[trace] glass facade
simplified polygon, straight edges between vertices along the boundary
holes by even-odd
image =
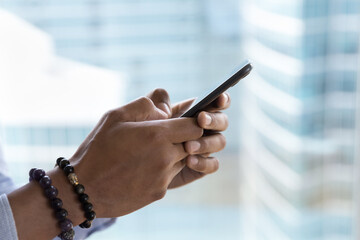
[[[170,94],[173,103],[185,99],[202,95],[209,87],[222,80],[244,60],[240,55],[240,37],[237,0],[216,1],[212,0],[155,0],[151,1],[135,0],[82,0],[78,1],[4,0],[0,2],[0,19],[4,19],[0,26],[0,66],[9,66],[8,59],[15,54],[21,61],[13,64],[10,79],[4,72],[4,68],[0,68],[0,135],[11,174],[17,184],[25,184],[28,169],[35,166],[51,170],[54,161],[59,155],[70,156],[104,112],[125,102],[146,94],[157,87],[165,88]],[[184,239],[219,239],[225,233],[233,239],[237,238],[239,220],[237,186],[238,182],[233,180],[237,177],[238,125],[233,123],[226,133],[228,142],[227,151],[219,157],[222,162],[222,171],[208,180],[169,192],[161,205],[154,204],[134,214],[122,217],[114,227],[108,231],[93,235],[90,239]],[[2,9],[6,9],[33,25],[20,30],[3,17]],[[7,44],[14,47],[14,54],[10,51],[2,52],[4,28],[19,35],[18,40],[10,39]],[[228,113],[231,122],[238,122],[238,94],[232,94],[233,106]],[[25,34],[27,28],[42,35],[35,38]],[[14,113],[20,106],[22,111]],[[20,56],[26,56],[23,62]],[[226,221],[231,219],[231,225]]]
[[[14,1],[2,0],[0,6],[18,15],[48,33],[54,40],[56,51],[60,56],[117,71],[121,72],[127,80],[125,100],[129,101],[146,94],[157,87],[165,88],[169,92],[173,102],[201,95],[205,91],[209,91],[208,86],[223,80],[235,68],[244,60],[240,55],[240,34],[238,30],[238,0],[214,1],[177,0],[173,1],[162,0],[150,1],[107,0],[75,1],[43,1],[39,0],[31,1],[18,0]],[[231,140],[229,145],[234,151],[237,146],[238,138],[236,134],[238,127],[234,126],[234,131],[229,131],[228,136]],[[236,121],[238,117],[237,112],[233,111],[228,114]],[[239,96],[233,95],[235,102]]]
[[[161,207],[157,204],[120,219],[118,224],[103,235],[94,235],[89,239],[218,239],[325,240],[358,239],[356,228],[359,196],[356,187],[354,169],[359,166],[355,159],[356,93],[359,66],[360,2],[356,0],[172,0],[60,0],[49,1],[35,0],[1,0],[0,7],[9,10],[42,30],[45,34],[28,25],[6,43],[7,33],[0,38],[0,66],[9,63],[12,55],[23,71],[0,67],[0,136],[3,142],[6,156],[10,162],[10,171],[18,185],[26,181],[27,170],[34,166],[51,169],[58,155],[70,156],[104,112],[159,87],[168,89],[173,102],[200,95],[211,86],[221,80],[245,58],[249,58],[254,66],[253,72],[234,89],[230,89],[233,105],[228,111],[230,126],[227,132],[227,151],[221,156],[221,170],[207,180],[173,192],[169,192]],[[15,29],[15,25],[4,20],[0,25],[0,31]],[[15,47],[7,52],[1,46],[12,41]],[[36,36],[25,35],[26,29],[31,29]],[[238,191],[244,201],[239,204]],[[239,165],[238,150],[242,159]],[[0,20],[4,18],[0,9]]]
[[[355,201],[358,192],[354,192],[354,172],[356,97],[358,70],[360,2],[351,0],[330,0],[314,1],[308,0],[286,1],[273,1],[267,0],[249,1],[245,0],[242,7],[245,24],[248,28],[243,48],[247,56],[254,61],[255,70],[251,81],[246,82],[246,89],[243,100],[244,115],[243,148],[241,170],[244,174],[244,183],[241,187],[246,205],[242,232],[245,239],[357,239],[353,223],[356,222]]]
[[[158,86],[169,89],[178,100],[198,94],[194,89],[198,89],[204,83],[204,79],[214,74],[221,77],[235,67],[233,60],[238,58],[237,52],[232,50],[238,45],[238,36],[236,20],[237,14],[235,10],[228,17],[227,28],[221,28],[216,25],[226,25],[216,20],[227,21],[222,17],[216,15],[214,9],[220,4],[215,1],[204,1],[184,0],[168,1],[164,0],[148,1],[109,0],[101,1],[96,0],[75,2],[66,0],[49,2],[39,1],[2,1],[2,6],[31,22],[48,33],[54,38],[57,52],[62,56],[126,73],[129,79],[127,99],[137,98],[142,91],[144,94]],[[226,11],[237,2],[229,0],[224,2]],[[216,44],[215,36],[227,40],[227,44]],[[216,59],[219,54],[228,56],[224,62]],[[221,64],[223,70],[214,70],[213,66]],[[184,85],[193,85],[193,88],[183,88]],[[212,81],[217,80],[210,77]]]

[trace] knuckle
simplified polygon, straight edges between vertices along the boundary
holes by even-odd
[[[200,128],[201,127],[196,127],[194,130],[194,136],[197,138],[201,138],[202,137],[204,133],[204,129]]]
[[[154,201],[156,201],[164,198],[166,194],[167,190],[166,188],[160,188],[159,190],[154,192],[152,195],[153,202]]]
[[[147,137],[151,142],[156,143],[162,143],[164,142],[166,138],[164,134],[163,128],[160,126],[153,126],[151,130],[147,132]]]
[[[147,109],[149,109],[153,108],[154,105],[152,100],[148,97],[144,96],[142,97],[141,97],[137,100],[139,104],[143,106]]]
[[[197,165],[197,167],[196,167],[199,172],[204,172],[207,168],[206,163],[203,161],[206,160],[198,157],[199,161]]]
[[[114,118],[115,114],[116,114],[115,111],[116,110],[110,110],[106,112],[105,115],[107,118]]]
[[[217,117],[213,114],[212,113],[208,113],[208,115],[209,115],[211,119],[211,123],[210,126],[213,127],[217,126],[218,124],[218,117]]]
[[[120,118],[121,112],[120,114],[120,110],[116,109],[112,109],[114,110],[109,110],[109,111],[105,113],[105,117],[107,121],[113,122]]]
[[[214,163],[214,167],[212,172],[214,172],[218,170],[219,168],[219,164],[220,166],[219,162],[220,161],[216,158],[213,159]]]
[[[161,88],[158,88],[153,91],[153,95],[157,96],[161,96],[167,98],[168,98],[169,94],[168,93],[165,89]]]
[[[222,131],[227,129],[228,125],[228,116],[225,114],[221,112],[222,113],[213,114],[209,114],[212,119],[211,126],[209,127],[216,129],[218,129]]]
[[[192,149],[191,148],[191,143],[189,142],[184,142],[183,145],[183,147],[186,153],[189,154],[193,153]]]
[[[162,147],[158,150],[157,155],[157,165],[156,167],[161,170],[168,169],[171,164],[171,158],[168,149]]]
[[[159,156],[158,167],[160,169],[167,169],[169,166],[171,162],[169,157],[166,156],[168,155],[163,153],[161,154],[160,152]]]
[[[224,149],[227,143],[227,141],[225,136],[221,134],[219,134],[219,140],[221,148],[221,150]]]
[[[201,139],[199,140],[200,144],[200,147],[199,152],[207,152],[211,147],[211,143],[209,143],[209,139]]]
[[[103,116],[103,118],[107,119],[111,116],[109,115],[112,115],[113,110],[108,110]]]
[[[224,127],[225,125],[224,130],[226,130],[227,129],[229,124],[229,120],[227,114],[223,114]]]

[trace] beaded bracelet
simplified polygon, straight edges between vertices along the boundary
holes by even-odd
[[[59,225],[62,231],[58,236],[63,240],[73,240],[75,235],[73,228],[73,223],[67,218],[68,212],[62,207],[63,203],[61,199],[57,198],[58,192],[57,188],[53,186],[50,177],[46,175],[44,170],[35,168],[32,168],[29,172],[29,180],[30,182],[34,180],[37,181],[44,190],[45,195],[50,201],[50,205],[52,209],[54,209],[56,218],[59,222]]]
[[[56,164],[57,165],[63,170],[70,182],[73,186],[74,187],[74,191],[79,195],[79,201],[81,202],[83,210],[85,211],[85,216],[86,220],[78,226],[82,227],[80,228],[90,228],[92,224],[92,221],[96,218],[96,214],[93,210],[93,205],[87,200],[89,200],[89,196],[85,193],[85,187],[81,184],[79,184],[78,178],[76,174],[74,172],[74,168],[67,159],[61,157],[57,159]]]

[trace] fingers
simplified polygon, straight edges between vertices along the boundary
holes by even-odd
[[[193,98],[191,99],[185,100],[174,105],[173,104],[172,111],[172,118],[180,117],[180,116],[188,110],[193,103],[196,99],[197,98]]]
[[[227,129],[228,125],[228,119],[226,114],[219,112],[215,113],[207,112],[202,112],[198,115],[197,119],[199,126],[204,129],[216,131],[223,131]]]
[[[211,153],[218,152],[225,148],[226,144],[226,139],[222,134],[218,133],[209,136],[205,136],[197,140],[189,141],[185,143],[184,144],[185,151],[189,154],[193,155],[196,154],[206,154]]]
[[[224,93],[220,95],[217,99],[215,103],[217,108],[219,109],[217,110],[222,110],[226,109],[230,106],[231,102],[231,99],[229,94],[228,93]]]
[[[210,107],[203,112],[200,113],[197,118],[199,126],[205,129],[215,131],[223,131],[227,129],[228,125],[228,119],[226,114],[217,111],[225,109],[229,107],[231,102],[230,97],[228,93],[223,93],[212,103]]]
[[[176,162],[172,168],[172,173],[169,179],[169,185],[170,183],[174,177],[180,173],[182,171],[186,165],[185,158],[183,160]]]
[[[170,99],[169,95],[166,90],[159,88],[152,91],[152,92],[148,94],[148,97],[153,101],[154,105],[165,113],[166,113],[169,118],[173,115],[172,114]]]
[[[176,144],[172,145],[174,146],[173,153],[174,153],[173,156],[177,159],[174,161],[178,162],[186,158],[189,154],[186,150],[185,152],[184,145],[181,143]]]
[[[133,121],[137,122],[142,121],[160,119],[167,119],[169,115],[162,110],[156,107],[152,100],[147,97],[141,97],[120,108],[110,111],[109,116],[115,121]]]
[[[223,110],[227,109],[230,105],[231,104],[231,100],[230,95],[226,92],[224,93],[223,93],[215,100],[211,103],[209,107],[204,110],[210,112],[211,112]]]
[[[191,169],[197,172],[204,174],[209,174],[215,172],[219,169],[219,161],[217,158],[211,157],[206,158],[198,155],[191,155],[187,157],[186,161],[186,165]]]
[[[198,126],[195,119],[191,118],[174,118],[176,119],[172,119],[161,121],[159,121],[163,123],[161,124],[166,124],[166,128],[167,130],[166,134],[168,139],[173,143],[180,143],[200,138],[203,134],[203,130],[202,128]]]
[[[141,97],[121,107],[108,111],[101,119],[87,137],[83,143],[79,146],[78,151],[73,155],[75,156],[81,152],[85,147],[89,141],[93,138],[100,128],[105,124],[111,125],[115,122],[123,122],[140,121],[160,119],[168,119],[168,114],[163,111],[155,106],[155,105],[151,99],[147,97]],[[158,93],[153,95],[159,95]]]
[[[169,189],[178,187],[192,182],[204,176],[206,174],[199,172],[195,171],[191,169],[187,166],[185,166],[172,180],[170,184],[168,186]]]

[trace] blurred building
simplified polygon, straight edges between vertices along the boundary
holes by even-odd
[[[126,89],[126,99],[131,100],[147,93],[157,87],[166,88],[172,97],[173,102],[201,95],[213,84],[222,80],[243,61],[239,51],[238,0],[226,0],[222,1],[208,0],[162,0],[150,1],[108,0],[82,0],[78,1],[64,0],[49,1],[35,0],[2,0],[0,6],[17,14],[49,34],[54,40],[57,52],[60,56],[113,70],[119,71],[127,76],[128,82]],[[229,146],[237,147],[238,138],[236,134],[238,128],[234,124],[233,130],[228,132]],[[230,111],[230,118],[237,119],[239,113]],[[234,95],[234,103],[239,98]]]
[[[358,191],[354,192],[354,144],[356,83],[358,70],[360,1],[356,0],[298,0],[294,1],[246,0],[242,8],[242,13],[247,30],[247,38],[244,42],[244,50],[256,67],[251,81],[246,81],[247,90],[243,101],[245,123],[243,133],[244,148],[242,169],[245,181],[242,187],[247,209],[243,229],[245,239],[328,239],[355,239],[353,226],[356,208],[353,201]]]
[[[100,118],[102,114],[124,102],[125,81],[119,73],[80,63],[56,56],[53,42],[50,36],[23,20],[5,11],[0,10],[0,113],[0,135],[4,148],[5,156],[9,161],[10,173],[18,185],[27,181],[27,170],[35,166],[51,169],[54,165],[53,161],[61,154],[70,157]]]
[[[77,1],[61,0],[48,1],[36,0],[2,0],[0,7],[15,13],[36,27],[21,21],[20,26],[12,26],[9,19],[1,18],[0,27],[0,128],[0,136],[5,144],[5,157],[9,161],[11,174],[17,183],[25,183],[28,169],[35,166],[49,169],[53,168],[53,160],[60,155],[70,156],[103,112],[117,105],[146,93],[156,87],[166,88],[175,101],[200,95],[213,83],[223,80],[243,59],[239,59],[239,37],[237,0],[171,0],[142,1],[136,0],[81,0]],[[93,239],[174,239],[221,239],[224,234],[235,240],[238,233],[237,176],[237,154],[233,152],[220,159],[224,162],[220,173],[180,190],[170,191],[161,208],[157,205],[153,205],[136,213],[121,218],[118,222],[119,226],[101,236],[93,235]],[[228,132],[228,147],[238,147],[237,125],[233,124]],[[238,115],[238,109],[233,107],[229,111],[230,118]],[[127,81],[126,87],[121,77],[123,73]],[[236,104],[238,97],[235,93],[232,100]],[[179,226],[186,230],[179,232]],[[112,70],[120,72],[120,76]],[[111,71],[103,70],[108,67]]]

